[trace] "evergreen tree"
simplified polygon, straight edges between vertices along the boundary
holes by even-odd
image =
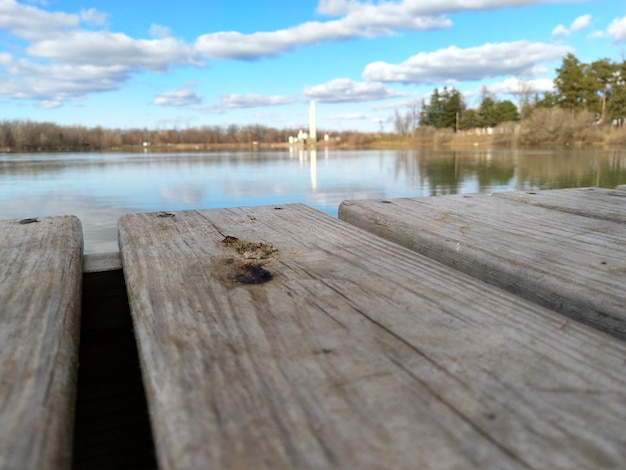
[[[588,70],[590,78],[597,93],[600,97],[600,109],[595,111],[599,111],[602,122],[605,122],[608,102],[615,87],[616,81],[618,74],[618,65],[605,58],[595,61],[591,63]]]
[[[520,114],[515,104],[509,100],[497,102],[495,109],[495,112],[497,123],[510,122],[515,122],[520,120]]]
[[[420,126],[432,126],[438,128],[440,127],[441,117],[443,110],[443,102],[438,90],[436,87],[431,96],[429,103],[424,102],[422,106],[422,112],[420,116]]]
[[[607,117],[609,121],[622,125],[626,117],[626,59],[620,64],[616,64],[615,69],[610,100],[607,105]]]
[[[559,97],[556,93],[552,92],[545,92],[541,98],[536,94],[533,101],[533,108],[551,108],[559,105]]]
[[[591,64],[582,63],[570,52],[563,60],[562,66],[556,70],[557,74],[555,81],[558,97],[558,102],[561,107],[572,110],[587,110],[600,115],[606,108],[608,94],[605,95],[613,66],[608,59],[603,59]]]
[[[463,114],[460,120],[459,127],[462,130],[474,129],[480,127],[481,127],[478,112],[474,109],[467,109]]]
[[[587,93],[589,85],[587,77],[585,77],[585,67],[572,53],[568,53],[564,58],[561,67],[556,69],[557,75],[555,83],[558,93],[558,102],[561,107],[574,110],[583,109],[585,106],[585,96]]]
[[[465,104],[462,96],[460,92],[454,88],[450,89],[445,87],[440,91],[436,88],[432,94],[428,104],[424,103],[422,107],[422,112],[420,118],[420,126],[432,126],[439,129],[444,128],[449,128],[456,130],[463,112],[465,109]]]
[[[485,128],[490,127],[495,127],[498,122],[496,113],[497,105],[496,101],[490,95],[485,95],[482,100],[478,112],[479,122],[480,126]]]
[[[494,127],[503,122],[516,121],[520,121],[520,115],[514,103],[509,100],[498,101],[489,94],[484,94],[482,101],[478,110],[478,127]]]
[[[456,131],[463,113],[466,107],[464,100],[460,92],[454,88],[448,90],[444,88],[447,92],[444,96],[445,103],[443,109],[441,127],[446,128],[450,128]]]

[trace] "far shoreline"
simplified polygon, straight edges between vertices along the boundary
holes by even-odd
[[[476,151],[512,149],[530,150],[605,149],[617,149],[626,147],[626,134],[617,143],[603,140],[591,143],[575,140],[571,142],[537,146],[531,145],[521,145],[508,135],[481,135],[461,133],[435,132],[426,137],[421,135],[402,137],[398,136],[388,137],[374,137],[371,141],[357,144],[350,142],[319,142],[306,144],[272,143],[257,142],[249,143],[219,143],[215,144],[201,143],[176,143],[141,145],[128,145],[106,148],[95,148],[90,146],[72,147],[55,147],[31,146],[18,150],[8,147],[0,148],[0,154],[65,153],[89,153],[93,152],[110,153],[162,153],[207,152],[286,151],[337,150],[425,150]]]

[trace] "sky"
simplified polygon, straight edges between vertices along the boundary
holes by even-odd
[[[435,88],[453,87],[462,92],[469,107],[478,107],[484,86],[496,97],[517,103],[522,89],[542,93],[552,89],[556,70],[567,53],[573,53],[584,63],[603,58],[621,62],[626,56],[626,1],[618,0],[300,0],[291,3],[283,0],[154,0],[147,2],[112,0],[0,0],[0,120],[30,120],[91,127],[157,129],[258,124],[278,128],[307,128],[310,101],[316,101],[318,130],[393,131],[392,118],[396,110],[404,114],[412,104],[427,100]]]

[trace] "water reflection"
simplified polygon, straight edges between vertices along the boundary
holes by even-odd
[[[336,217],[338,204],[347,199],[413,197],[480,192],[594,186],[612,187],[626,183],[626,151],[556,151],[552,152],[494,151],[453,152],[437,151],[349,151],[292,149],[284,152],[237,152],[173,154],[42,154],[0,155],[0,219],[69,214],[77,215],[82,220],[87,252],[117,250],[116,221],[126,212],[172,210],[295,203],[305,203]]]

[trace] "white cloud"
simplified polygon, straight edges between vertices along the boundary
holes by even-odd
[[[80,12],[80,16],[81,20],[88,24],[99,25],[103,25],[107,22],[108,15],[93,8],[88,10],[84,10]]]
[[[62,101],[48,100],[44,100],[39,103],[39,107],[40,107],[44,109],[55,109],[60,107],[64,104],[63,103]]]
[[[14,60],[12,55],[8,53],[6,53],[0,52],[0,65],[5,66],[5,67],[11,64]]]
[[[498,76],[511,75],[526,76],[535,74],[537,63],[558,60],[572,50],[567,46],[518,41],[508,43],[486,44],[477,47],[462,49],[455,46],[429,53],[420,53],[399,64],[391,64],[384,62],[376,62],[368,64],[363,73],[363,78],[368,81],[407,83],[455,83],[459,81],[474,81]]]
[[[270,106],[278,106],[290,104],[298,101],[296,98],[287,96],[275,95],[245,94],[229,94],[221,97],[219,104],[213,107],[214,112],[226,109],[231,109],[250,108]]]
[[[35,42],[26,49],[29,55],[34,58],[47,59],[47,62],[23,58],[18,59],[6,53],[0,57],[0,64],[5,68],[6,74],[0,73],[0,80],[4,84],[0,89],[0,95],[10,98],[41,100],[44,107],[56,106],[64,101],[79,99],[91,93],[109,91],[117,89],[135,73],[144,70],[156,72],[164,72],[173,65],[192,65],[201,66],[205,63],[195,57],[191,47],[173,38],[145,40],[135,40],[123,34],[103,31],[96,32],[81,30],[73,30],[57,37]]]
[[[343,114],[331,115],[327,117],[327,120],[332,121],[346,121],[357,120],[370,119],[371,117],[370,116],[366,114],[352,113],[346,113],[348,114]]]
[[[554,37],[563,36],[567,36],[571,33],[570,32],[564,25],[560,24],[554,28],[552,32],[552,36]]]
[[[527,80],[521,80],[518,78],[509,78],[501,82],[489,84],[488,88],[490,92],[497,94],[510,94],[514,95],[533,94],[542,94],[546,92],[554,91],[554,82],[550,79],[542,78]]]
[[[552,32],[552,37],[565,36],[569,36],[573,32],[578,32],[587,29],[591,23],[592,16],[589,13],[584,15],[580,16],[573,21],[569,28],[568,28],[561,24],[554,28]]]
[[[395,1],[385,0],[374,3],[370,2],[363,3],[355,0],[320,0],[317,10],[319,14],[334,16],[354,15],[366,11],[372,11],[395,14],[401,13],[406,15],[419,16],[439,15],[470,11],[490,10],[517,7],[523,7],[548,3],[576,3],[580,0],[459,0],[407,0]]]
[[[167,38],[171,36],[171,33],[169,28],[161,25],[153,24],[150,28],[149,33],[151,37],[156,38]]]
[[[570,29],[571,31],[575,31],[575,32],[584,30],[585,29],[591,24],[591,20],[592,16],[589,14],[585,14],[575,19],[573,23],[571,24]]]
[[[372,82],[356,82],[346,78],[342,78],[332,80],[324,84],[311,87],[305,88],[304,93],[307,98],[322,102],[332,103],[349,102],[357,102],[383,100],[399,96],[399,93],[388,90],[382,83]]]
[[[413,0],[365,2],[353,0],[320,0],[317,9],[317,14],[335,18],[325,22],[308,22],[285,29],[247,34],[234,31],[217,32],[203,35],[197,38],[195,46],[200,53],[208,57],[223,59],[253,60],[262,57],[273,57],[300,46],[318,42],[390,35],[398,31],[428,31],[449,28],[453,23],[446,15],[467,11],[492,10],[515,7],[523,7],[548,3],[577,3],[582,0],[445,0],[435,1]],[[591,15],[583,15],[572,23],[571,30],[578,31],[587,27],[591,19]],[[561,25],[555,29],[556,35],[569,34],[570,30]]]
[[[22,39],[31,40],[35,40],[52,36],[65,29],[77,27],[80,22],[80,16],[73,14],[68,14],[59,12],[51,13],[32,6],[20,4],[13,0],[0,0],[0,28],[6,29],[13,35]]]
[[[323,41],[340,40],[361,37],[373,37],[393,34],[395,31],[410,30],[418,30],[425,31],[449,28],[453,22],[444,15],[466,11],[501,9],[511,7],[522,7],[545,3],[561,3],[576,2],[576,0],[415,0],[364,2],[353,0],[321,0],[317,9],[317,14],[339,18],[324,22],[309,22],[281,30],[248,34],[233,31],[211,33],[200,36],[196,41],[195,46],[200,53],[211,58],[252,60],[257,58],[275,56],[301,46]],[[580,28],[585,20],[581,18],[574,23]]]
[[[430,97],[430,92],[426,95],[421,97],[415,96],[407,100],[404,100],[400,102],[385,103],[380,105],[372,106],[371,110],[378,111],[383,111],[394,110],[402,108],[411,107],[415,105],[419,105],[425,97]]]
[[[29,99],[43,101],[45,107],[50,107],[49,103],[61,103],[67,100],[73,100],[83,98],[87,93],[110,91],[118,88],[120,83],[126,80],[131,72],[127,67],[112,65],[101,66],[60,64],[44,65],[32,62],[26,59],[17,59],[5,53],[0,59],[7,72],[6,76],[0,76],[2,83],[0,90],[0,96],[16,99]]]
[[[117,89],[134,74],[141,71],[164,72],[174,65],[205,66],[206,62],[195,53],[193,46],[168,36],[166,28],[153,27],[151,31],[160,37],[152,39],[134,39],[122,33],[116,33],[104,30],[94,31],[81,28],[81,24],[99,25],[106,22],[108,16],[92,8],[75,14],[47,11],[10,0],[0,0],[0,28],[5,28],[14,36],[30,43],[25,49],[26,54],[17,58],[3,52],[0,63],[5,68],[0,70],[0,95],[8,98],[40,100],[40,106],[47,108],[57,107],[65,101],[79,99],[89,94]]]
[[[449,27],[451,23],[447,20],[439,18],[424,17],[416,18],[376,18],[346,17],[341,19],[327,22],[307,22],[291,28],[270,32],[260,32],[249,34],[244,34],[237,32],[221,32],[202,35],[196,41],[195,46],[198,52],[212,58],[249,60],[278,55],[299,46],[332,40],[343,40],[358,37],[367,37],[388,34],[394,29],[408,29],[431,30]]]
[[[220,32],[208,34],[199,37],[196,42],[197,51],[214,58],[254,59],[265,56],[274,56],[299,46],[324,41],[387,35],[400,30],[432,30],[448,28],[453,23],[444,15],[463,11],[495,9],[510,7],[523,7],[547,2],[544,0],[476,0],[469,2],[465,0],[431,0],[427,1],[405,0],[400,2],[384,1],[375,3],[339,0],[322,0],[317,9],[318,14],[340,18],[324,22],[308,22],[286,29],[270,32],[260,32],[249,34],[244,34],[237,32]],[[561,3],[563,0],[552,0]]]
[[[618,19],[613,20],[608,29],[608,35],[616,42],[626,41],[626,15],[624,18]]]
[[[0,76],[3,85],[0,89],[0,95],[10,98],[40,100],[44,108],[59,107],[64,101],[80,99],[90,93],[111,91],[119,88],[121,84],[128,80],[132,74],[141,69],[141,65],[136,68],[122,61],[118,64],[103,62],[98,64],[62,63],[43,64],[34,62],[27,59],[17,59],[6,53],[0,55],[0,63],[7,71],[6,76]],[[153,68],[160,65],[144,61],[144,66]]]
[[[164,106],[181,107],[199,105],[202,101],[202,97],[193,90],[189,88],[181,88],[173,91],[168,91],[158,95],[154,100],[154,104],[160,106]]]
[[[122,33],[114,33],[106,31],[96,31],[74,30],[56,38],[39,41],[27,48],[28,54],[35,57],[43,58],[67,64],[115,65],[123,65],[135,70],[144,69],[155,71],[165,71],[170,64],[197,65],[199,66],[205,63],[194,55],[192,48],[181,41],[171,38],[143,40],[136,40]]]

